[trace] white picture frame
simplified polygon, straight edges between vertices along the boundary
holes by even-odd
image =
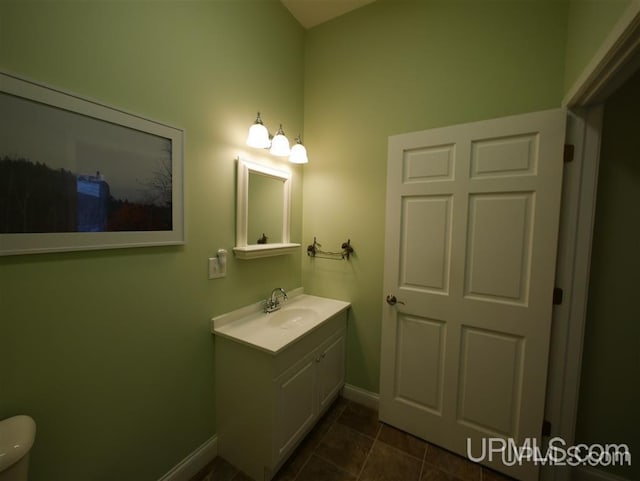
[[[5,208],[4,215],[0,213],[0,255],[10,255],[184,244],[183,175],[184,130],[144,118],[59,89],[43,85],[8,73],[0,72],[0,165],[3,169],[0,180],[0,204]],[[35,171],[36,166],[45,171],[45,180],[33,181],[35,176],[23,173]],[[64,188],[56,190],[58,182],[49,182],[59,173],[65,174]],[[39,192],[38,205],[27,205],[32,192]],[[27,178],[20,184],[8,178]],[[24,211],[24,219],[19,218],[20,210]],[[42,193],[45,188],[55,193]],[[10,175],[19,170],[22,174]]]

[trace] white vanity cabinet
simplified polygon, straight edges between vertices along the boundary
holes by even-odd
[[[337,396],[344,384],[345,366],[345,339],[348,303],[343,303],[346,307],[275,352],[229,336],[215,335],[216,388],[216,406],[218,437],[218,454],[257,481],[269,481],[287,458]]]
[[[345,356],[346,348],[345,333],[343,330],[341,335],[331,339],[322,347],[319,359],[317,359],[318,367],[318,380],[319,410],[323,411],[330,406],[343,386],[345,381]]]
[[[290,369],[286,371],[274,381],[275,395],[275,419],[274,448],[273,457],[278,460],[287,455],[313,426],[321,413],[329,406],[336,397],[344,384],[345,331],[341,329],[315,350]]]

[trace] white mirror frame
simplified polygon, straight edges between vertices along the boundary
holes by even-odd
[[[262,258],[293,253],[300,248],[301,244],[290,243],[290,213],[291,191],[291,173],[247,160],[239,157],[237,169],[237,204],[236,227],[236,245],[233,249],[237,258],[244,259]],[[255,172],[281,180],[283,184],[283,211],[282,242],[267,244],[248,244],[247,239],[249,213],[248,209],[249,177],[250,172]]]

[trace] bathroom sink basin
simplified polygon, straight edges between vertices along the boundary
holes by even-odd
[[[283,301],[281,309],[270,313],[263,313],[262,303],[258,303],[215,317],[212,321],[212,333],[275,354],[279,352],[287,346],[314,330],[331,318],[349,308],[350,303],[343,301],[292,292],[289,296],[289,300]]]
[[[282,329],[300,328],[310,323],[318,321],[318,313],[310,308],[293,308],[285,308],[271,313],[265,314],[267,318],[266,322],[268,326],[278,327]]]

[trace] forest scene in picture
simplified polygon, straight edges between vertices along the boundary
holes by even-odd
[[[0,91],[0,234],[29,233],[145,231],[172,231],[172,147],[170,139],[118,125],[9,94]]]

